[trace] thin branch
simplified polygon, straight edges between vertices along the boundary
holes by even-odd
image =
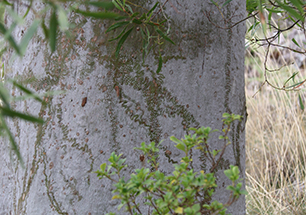
[[[215,163],[210,169],[210,172],[213,172],[214,170],[219,164],[225,152],[225,148],[226,149],[228,144],[226,140],[226,138],[224,140],[225,142],[221,152],[218,159]],[[227,135],[230,129],[230,126],[228,125],[227,129],[224,135],[224,137],[228,137],[227,136]]]
[[[151,198],[150,201],[151,203],[155,209],[157,213],[161,215],[161,214],[156,206],[153,202]]]
[[[133,203],[135,206],[137,210],[141,215],[142,213],[137,205],[135,201],[135,199],[133,199]]]
[[[207,18],[215,27],[223,29],[230,29],[243,22],[250,18],[255,17],[258,13],[257,11],[256,13],[245,18],[237,22],[231,26],[227,27],[223,27],[216,24],[210,19],[210,14],[207,14],[207,12],[204,13],[203,11],[203,13]]]
[[[162,9],[168,1],[169,0],[166,0],[163,5],[162,5],[160,9],[150,20],[153,20],[162,10]]]

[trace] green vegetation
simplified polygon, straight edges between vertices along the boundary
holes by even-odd
[[[148,162],[151,166],[151,170],[148,168],[136,169],[128,178],[130,179],[125,179],[123,170],[128,166],[125,163],[125,159],[120,159],[121,155],[117,155],[113,152],[109,158],[110,166],[105,163],[101,164],[100,169],[95,172],[100,179],[106,178],[115,183],[114,195],[112,199],[120,199],[122,203],[118,206],[118,210],[125,206],[125,211],[131,214],[144,214],[143,204],[148,205],[151,212],[148,214],[182,214],[189,215],[212,214],[226,214],[226,208],[233,204],[242,194],[246,194],[246,191],[242,189],[242,184],[239,178],[239,170],[237,166],[230,166],[230,169],[224,171],[224,173],[233,183],[225,188],[230,191],[227,203],[223,204],[217,201],[212,201],[214,190],[217,186],[214,174],[219,163],[222,159],[225,149],[230,143],[227,135],[230,130],[230,126],[234,120],[240,120],[241,117],[237,115],[224,113],[223,116],[223,124],[224,128],[219,138],[223,146],[221,150],[210,150],[208,140],[211,133],[219,131],[213,130],[209,127],[202,127],[198,129],[192,128],[190,130],[194,131],[194,134],[185,135],[184,139],[180,140],[173,136],[169,138],[176,144],[175,146],[178,150],[182,151],[184,155],[181,159],[181,164],[173,164],[173,172],[170,174],[166,174],[160,171],[158,162],[159,150],[154,142],[147,145],[143,142],[140,148],[135,148],[143,153],[140,158],[142,161],[146,157]],[[191,151],[195,149],[200,150],[208,160],[212,160],[212,166],[206,174],[203,170],[196,171],[190,167],[191,157]],[[112,215],[116,213],[109,213]]]

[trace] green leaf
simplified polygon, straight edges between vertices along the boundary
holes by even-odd
[[[121,21],[123,22],[118,22],[110,26],[106,31],[106,33],[110,31],[126,25],[130,23],[129,21]]]
[[[131,14],[135,14],[134,13],[132,9],[129,5],[124,5],[127,7]]]
[[[243,195],[248,195],[248,192],[245,190],[240,190],[240,193]]]
[[[240,173],[238,166],[231,166],[232,172],[233,170],[234,175],[239,175],[239,171]]]
[[[132,21],[133,23],[138,24],[142,24],[142,22],[138,19],[134,18]]]
[[[13,10],[9,7],[6,7],[6,11],[13,20],[13,22],[15,22],[19,25],[23,25],[25,21],[23,18],[24,17],[19,16],[19,13],[18,15],[17,10]]]
[[[232,171],[229,169],[227,170],[225,170],[224,173],[227,177],[228,178],[230,179],[232,175]]]
[[[147,17],[146,13],[144,13],[140,16],[139,20],[145,20]]]
[[[133,13],[131,16],[131,18],[133,18],[139,15],[139,12],[135,12],[137,13]]]
[[[30,11],[32,7],[33,0],[31,0],[30,3],[30,5],[29,5],[25,14],[23,17],[23,18],[27,18],[26,17]]]
[[[118,205],[117,209],[119,210],[124,206],[125,206],[126,203],[122,203]]]
[[[85,3],[96,7],[98,7],[103,8],[107,10],[112,10],[114,8],[114,4],[111,2],[87,2]]]
[[[275,1],[279,4],[279,6],[285,10],[287,12],[296,18],[302,21],[304,20],[304,17],[294,9],[291,7],[287,5],[283,4],[278,0]]]
[[[121,38],[118,43],[116,48],[115,57],[117,58],[119,54],[121,48],[123,44],[133,29],[135,27],[133,27],[127,31]]]
[[[117,199],[121,199],[122,197],[119,195],[114,195],[111,200]]]
[[[10,107],[9,100],[9,95],[7,91],[2,82],[0,82],[0,98],[6,107]]]
[[[46,26],[45,24],[45,20],[43,18],[41,25],[42,28],[46,39],[48,40],[49,38],[49,30]]]
[[[175,143],[179,144],[183,144],[183,142],[175,137],[173,136],[171,136],[170,139],[172,141]]]
[[[257,0],[257,6],[260,12],[263,13],[263,6],[261,5],[263,5],[261,0]],[[247,2],[247,4],[248,4],[248,3]]]
[[[83,15],[87,17],[92,17],[98,19],[113,19],[117,18],[122,17],[122,16],[116,13],[110,12],[96,12],[82,11],[78,9],[76,9],[75,12]]]
[[[5,6],[0,4],[0,22],[3,23],[4,23],[5,7],[6,8]]]
[[[118,3],[116,0],[112,0],[112,3],[115,5],[116,8],[119,9],[120,11],[123,11],[123,9],[122,9],[122,4],[119,2],[119,4]],[[119,5],[120,4],[120,6]],[[121,6],[121,7],[120,6]]]
[[[183,214],[183,208],[181,207],[177,207],[174,212],[178,214]]]
[[[302,80],[304,81],[301,81],[297,83],[287,87],[283,87],[284,89],[297,88],[305,83],[306,80]]]
[[[252,29],[252,36],[253,36],[255,32],[255,28],[261,23],[259,22],[255,22],[248,30],[247,32],[250,32]]]
[[[298,98],[299,96],[299,104],[302,111],[304,111],[305,108],[304,107],[303,101],[300,94],[299,94]]]
[[[32,99],[33,98],[38,101],[41,102],[41,97],[45,97],[49,96],[58,95],[65,93],[65,91],[50,91],[52,92],[47,92],[39,95],[37,94],[29,94],[21,96],[16,97],[12,97],[11,96],[10,101],[14,102],[15,101],[19,101],[28,99]],[[42,103],[45,103],[43,100]]]
[[[229,118],[231,115],[228,113],[223,113],[222,116],[222,118]]]
[[[31,91],[23,86],[19,84],[14,80],[9,81],[12,82],[14,86],[18,88],[27,94],[30,95],[36,99],[34,100],[40,101],[38,102],[43,102],[43,101],[40,97],[36,95]]]
[[[300,72],[294,72],[296,73],[292,73],[294,74],[288,78],[284,83],[283,86],[285,86],[292,78],[294,81],[295,76]]]
[[[116,37],[109,40],[108,41],[110,42],[118,39],[121,38],[122,35],[124,34],[127,27],[128,26],[125,26],[121,33]]]
[[[224,7],[225,6],[233,0],[228,0],[221,6]]]
[[[58,21],[57,23],[56,11],[54,10],[51,16],[50,20],[50,24],[49,39],[50,47],[52,54],[56,49],[57,32]]]
[[[69,23],[66,11],[61,7],[58,7],[58,19],[59,27],[61,31],[65,31],[68,30],[69,26]]]
[[[281,13],[284,11],[280,10],[277,10],[269,8],[266,8],[266,10],[270,12],[275,14],[276,13]]]
[[[272,29],[271,20],[272,22],[272,17],[273,13],[271,12],[269,12],[268,19],[268,23],[270,24],[269,27],[270,32]]]
[[[6,5],[11,6],[13,6],[13,3],[10,3],[6,0],[1,1]]]
[[[292,40],[299,48],[300,46],[294,38]]]
[[[224,139],[226,138],[222,135],[220,135],[218,139]]]
[[[200,211],[201,207],[200,204],[196,204],[192,206],[193,211],[196,212]]]
[[[41,123],[41,124],[45,122],[40,118],[37,118],[33,116],[24,114],[20,112],[14,111],[9,108],[5,107],[0,107],[1,112],[3,116],[7,116],[13,118],[17,117],[24,120],[32,122]]]
[[[12,134],[7,125],[5,120],[1,114],[0,113],[0,117],[1,125],[4,129],[9,137],[12,149],[16,154],[18,159],[20,162],[22,167],[24,168],[23,160],[21,156],[20,152],[16,143]]]
[[[155,31],[160,35],[166,40],[171,43],[175,45],[175,43],[168,37],[160,30],[156,27],[155,26]]]
[[[31,26],[30,26],[25,34],[22,38],[20,44],[20,49],[21,55],[24,55],[25,53],[29,42],[32,38],[34,34],[35,34],[40,23],[40,20],[36,19],[37,20],[34,20]]]
[[[213,157],[214,157],[221,151],[219,150],[213,150],[212,155],[213,153]]]
[[[100,168],[102,172],[105,172],[106,167],[106,163],[104,163],[100,165]]]
[[[143,56],[142,54],[143,63],[145,60],[145,56],[147,55],[148,51],[148,47],[150,43],[150,37],[149,33],[150,33],[147,28],[146,26],[146,29],[148,33],[147,35],[146,33],[141,27],[141,32],[143,43],[142,49],[143,51],[142,50]]]
[[[303,6],[303,4],[299,1],[301,0],[290,0],[290,1],[299,11],[299,12],[303,14],[304,13]]]
[[[125,16],[117,16],[119,17],[113,19],[116,21],[119,21],[120,20],[128,18]]]
[[[257,0],[247,0],[246,3],[246,9],[249,15],[250,14],[252,13],[252,12],[257,10],[258,5]]]
[[[182,144],[180,143],[175,146],[175,147],[180,150],[185,152],[186,150],[185,146]]]
[[[161,53],[159,56],[159,60],[158,67],[156,72],[158,75],[161,70],[162,68],[162,62],[163,64]]]
[[[218,3],[214,2],[216,1],[210,0],[212,3],[218,7]]]
[[[21,55],[20,50],[18,46],[15,41],[11,35],[8,35],[8,39],[7,39],[11,47],[15,50],[18,55],[20,55],[20,53]],[[0,33],[4,35],[7,33],[7,29],[5,27],[1,22],[0,25]]]
[[[154,10],[155,10],[159,3],[160,2],[156,2],[154,6],[151,8],[147,14],[147,15],[149,18],[150,19],[152,15]]]

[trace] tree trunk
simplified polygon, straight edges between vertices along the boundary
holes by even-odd
[[[245,27],[242,23],[226,30],[215,26],[230,27],[245,16],[245,1],[232,1],[220,11],[209,1],[197,0],[191,3],[187,1],[169,1],[165,6],[165,14],[171,18],[171,37],[176,44],[163,43],[163,68],[157,75],[158,53],[154,50],[142,64],[140,33],[135,30],[123,46],[118,59],[114,57],[116,43],[108,42],[111,36],[104,33],[111,22],[84,18],[73,13],[70,18],[76,26],[72,33],[73,38],[59,37],[57,51],[51,55],[48,45],[39,33],[31,42],[24,59],[5,62],[7,76],[14,77],[38,93],[61,90],[66,90],[64,94],[46,97],[46,106],[34,101],[16,102],[12,105],[18,110],[25,111],[43,117],[46,123],[42,125],[36,125],[17,120],[11,121],[11,128],[18,144],[25,163],[25,170],[9,155],[6,144],[1,146],[3,160],[0,172],[2,187],[0,208],[1,214],[104,214],[110,211],[117,212],[116,206],[119,202],[111,199],[112,184],[106,180],[99,180],[93,172],[99,168],[100,164],[106,162],[112,152],[122,153],[131,167],[127,174],[144,165],[140,158],[140,153],[132,148],[140,146],[141,142],[159,142],[164,139],[161,145],[160,163],[163,171],[170,172],[172,163],[179,162],[181,155],[168,138],[173,135],[180,139],[185,135],[190,127],[208,126],[222,130],[221,118],[224,112],[239,114],[244,116],[244,120],[233,125],[230,136],[232,144],[227,147],[224,157],[216,173],[218,188],[214,198],[223,202],[229,198],[229,191],[224,191],[226,186],[230,184],[223,172],[231,164],[239,166],[243,179],[245,169],[244,132],[246,115],[244,87],[244,41]],[[194,152],[193,168],[208,170],[211,165],[199,153]],[[236,215],[245,214],[245,200],[243,196],[230,208],[229,212]],[[217,134],[212,137],[210,144],[213,149],[219,149],[221,145]],[[21,95],[18,91],[14,89],[14,95]],[[206,18],[205,13],[210,15],[210,21]],[[22,29],[15,36],[20,36]],[[172,151],[170,155],[165,150]]]

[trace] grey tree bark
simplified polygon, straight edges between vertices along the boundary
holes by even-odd
[[[160,164],[163,171],[169,172],[172,164],[179,161],[180,155],[168,138],[172,135],[181,138],[187,132],[189,127],[206,126],[221,129],[221,117],[224,112],[239,114],[245,117],[242,122],[234,124],[230,136],[232,144],[227,148],[224,159],[216,172],[218,187],[215,198],[225,203],[230,193],[224,188],[231,183],[222,173],[230,164],[238,165],[243,179],[245,167],[244,134],[246,114],[244,88],[244,41],[245,27],[243,23],[228,29],[217,28],[216,25],[229,27],[245,16],[245,1],[232,1],[222,11],[224,19],[218,10],[210,1],[196,0],[192,1],[172,1],[165,5],[165,13],[170,17],[171,27],[171,36],[177,45],[164,44],[162,71],[156,75],[157,57],[153,52],[143,64],[138,32],[134,32],[121,52],[118,59],[114,58],[115,43],[106,42],[110,36],[104,33],[110,22],[85,18],[74,14],[69,18],[77,25],[72,33],[73,38],[60,37],[56,53],[50,54],[47,44],[39,34],[31,42],[25,57],[10,63],[8,55],[5,63],[7,76],[14,77],[38,93],[60,90],[66,90],[65,94],[45,98],[46,106],[34,101],[18,102],[13,104],[17,110],[24,111],[43,117],[46,123],[42,125],[36,125],[16,120],[11,122],[11,127],[25,162],[25,170],[10,156],[7,144],[1,144],[2,163],[1,171],[0,214],[104,214],[109,211],[116,212],[116,200],[111,201],[112,184],[106,180],[99,180],[94,173],[102,162],[106,162],[112,152],[122,153],[131,167],[126,174],[131,174],[135,168],[141,168],[143,164],[139,159],[140,153],[134,150],[141,142],[160,141],[165,139],[161,146]],[[193,168],[207,170],[210,165],[200,154],[194,152]],[[229,212],[236,215],[245,214],[245,200],[242,196],[237,203],[231,206]],[[217,133],[211,141],[212,148],[220,148]],[[205,11],[210,13],[211,21],[206,18]],[[24,29],[20,29],[16,34],[18,38]],[[18,91],[14,89],[14,95],[20,95]],[[171,155],[167,154],[166,150],[172,151]]]

